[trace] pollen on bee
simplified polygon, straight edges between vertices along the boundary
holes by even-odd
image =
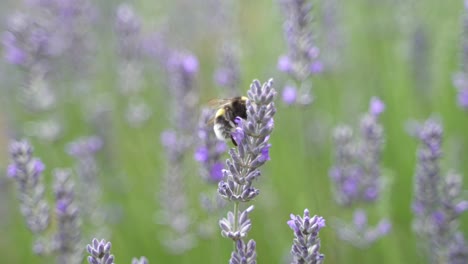
[[[221,116],[225,114],[225,109],[224,108],[220,108],[219,111],[218,109],[215,115],[215,117]]]

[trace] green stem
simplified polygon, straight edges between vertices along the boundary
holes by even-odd
[[[234,203],[234,230],[238,231],[238,226],[239,216],[238,218],[239,210],[239,202],[237,201],[235,202]],[[234,252],[236,249],[236,241],[234,241]]]

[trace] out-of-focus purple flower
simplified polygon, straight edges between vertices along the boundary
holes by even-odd
[[[313,31],[311,25],[312,5],[304,0],[280,0],[281,8],[285,17],[285,21],[283,25],[284,37],[288,45],[288,53],[279,57],[277,67],[280,71],[286,72],[295,82],[299,84],[298,97],[302,99],[294,102],[306,105],[310,104],[312,101],[310,77],[314,74],[323,72],[323,65],[318,59],[320,51],[315,44],[312,33]]]
[[[305,209],[303,216],[291,214],[291,219],[287,223],[294,232],[295,238],[293,241],[291,252],[293,259],[292,263],[296,264],[303,263],[319,264],[323,262],[325,256],[319,252],[321,246],[319,236],[319,231],[325,227],[325,221],[322,217],[315,215],[311,217],[308,209]]]
[[[233,44],[234,43],[226,43],[221,49],[219,56],[219,66],[214,75],[214,79],[216,83],[220,86],[228,89],[228,96],[234,96],[239,94],[240,74],[239,64],[238,57],[238,52]]]
[[[4,32],[2,35],[2,43],[4,47],[4,54],[5,58],[10,64],[19,65],[23,65],[26,61],[27,56],[24,50],[20,48],[19,44],[15,36],[12,32]]]
[[[89,155],[93,155],[102,148],[103,144],[103,140],[96,136],[90,136],[92,137],[85,138],[81,138],[68,144],[66,148],[69,155],[76,157],[81,157]]]
[[[370,102],[369,111],[371,114],[377,116],[381,114],[385,109],[385,104],[377,97],[372,97]]]
[[[336,148],[336,165],[329,171],[333,172],[332,178],[336,186],[336,198],[339,203],[348,206],[360,201],[365,202],[373,202],[378,199],[380,193],[382,182],[380,170],[380,157],[384,140],[383,136],[383,128],[378,122],[378,118],[384,107],[382,102],[378,102],[372,97],[369,112],[362,116],[360,123],[360,139],[353,139],[352,129],[346,126],[339,127],[335,130],[334,137]]]
[[[204,162],[208,160],[209,156],[209,151],[207,147],[200,147],[196,149],[194,159],[199,162]]]
[[[147,258],[143,256],[144,257],[137,258],[133,258],[132,260],[132,264],[149,264],[149,262]]]
[[[440,171],[438,163],[442,153],[441,151],[442,135],[442,126],[437,122],[435,120],[429,119],[424,124],[420,131],[419,136],[422,144],[418,151],[418,158],[419,160],[416,169],[414,185],[414,194],[413,203],[418,204],[418,208],[423,210],[422,214],[418,214],[415,220],[414,224],[414,228],[424,233],[426,229],[430,229],[430,217],[437,209],[440,203],[440,195],[438,191],[440,180]]]
[[[160,139],[163,146],[168,147],[174,146],[177,142],[177,140],[175,132],[170,130],[167,130],[163,132],[162,131]]]
[[[57,231],[54,237],[53,246],[54,249],[57,254],[57,263],[75,263],[77,264],[82,262],[82,254],[80,220],[78,206],[76,205],[75,198],[74,183],[70,180],[71,174],[71,170],[61,169],[54,170],[55,182],[54,188],[56,203],[57,227]]]
[[[78,179],[76,182],[75,187],[76,204],[80,209],[80,214],[81,222],[88,227],[87,230],[90,230],[95,234],[109,235],[109,231],[106,227],[106,211],[103,209],[101,195],[102,197],[102,188],[99,179],[100,168],[97,158],[98,151],[100,151],[103,147],[103,142],[101,138],[96,136],[90,136],[88,137],[82,137],[75,140],[66,145],[66,150],[68,154],[74,158],[75,163],[74,170]],[[58,172],[58,174],[67,174],[64,172]],[[66,176],[59,176],[63,178]]]
[[[198,128],[198,146],[195,152],[195,160],[199,162],[201,166],[200,169],[200,173],[203,179],[204,179],[211,183],[218,183],[222,178],[222,170],[224,167],[221,161],[221,157],[224,153],[226,149],[226,143],[218,140],[215,135],[212,126],[208,126],[207,124],[213,115],[212,111],[207,109],[203,109],[201,115]]]
[[[282,98],[283,102],[287,104],[287,105],[291,105],[295,103],[297,100],[297,89],[293,86],[288,85],[284,87],[282,93]]]
[[[33,157],[33,147],[26,141],[13,141],[10,145],[9,151],[11,158],[11,163],[8,167],[8,175],[18,183],[18,196],[20,201],[21,211],[27,223],[29,229],[36,235],[40,235],[49,225],[49,206],[44,196],[45,188],[43,184],[42,173],[45,168],[44,164],[38,159]]]
[[[348,207],[355,206],[362,203],[373,203],[377,202],[384,184],[384,180],[381,174],[380,163],[380,158],[384,141],[383,126],[378,122],[378,118],[384,109],[384,104],[374,96],[370,102],[370,106],[368,112],[361,117],[359,138],[353,137],[353,132],[351,128],[347,126],[338,126],[333,133],[336,148],[335,153],[335,164],[330,170],[330,177],[334,184],[335,199],[340,205]],[[384,232],[377,227],[371,229],[368,225],[366,211],[356,209],[353,224],[343,222],[337,225],[339,237],[359,247],[367,247],[379,238],[387,234],[389,232]]]
[[[310,70],[312,74],[319,74],[323,72],[324,68],[323,63],[320,61],[316,61],[312,63],[310,67]]]
[[[381,219],[377,225],[373,227],[368,225],[368,219],[367,214],[364,210],[360,209],[356,209],[354,213],[354,218],[352,223],[347,223],[339,219],[335,225],[338,235],[341,240],[347,241],[351,243],[355,246],[361,248],[366,248],[373,244],[374,242],[388,234],[392,228],[391,222],[385,218]]]
[[[189,54],[183,59],[182,64],[182,65],[184,69],[187,73],[192,74],[192,75],[197,73],[199,65],[198,66],[198,61],[197,57],[191,54]]]
[[[218,163],[214,163],[211,168],[210,175],[211,180],[215,182],[219,182],[223,177],[223,175],[222,171],[224,168],[224,164],[220,162],[216,162]]]
[[[462,187],[462,178],[460,175],[450,172],[445,177],[441,177],[439,161],[442,155],[441,147],[443,130],[440,123],[432,119],[428,119],[420,129],[418,134],[421,144],[418,150],[418,163],[416,167],[414,186],[413,210],[415,214],[413,222],[413,228],[421,238],[429,255],[429,259],[441,261],[444,263],[466,263],[468,260],[468,249],[464,243],[464,239],[459,230],[458,219],[461,213],[468,209],[468,202],[461,199]]]
[[[171,51],[166,64],[169,78],[169,89],[172,99],[172,114],[171,118],[175,129],[184,135],[191,135],[196,127],[198,94],[196,88],[195,82],[196,74],[198,71],[198,60],[192,53],[179,51]]]
[[[458,92],[457,96],[458,100],[458,105],[463,108],[465,109],[468,108],[468,86],[467,88],[459,89]]]
[[[281,55],[278,59],[277,67],[279,71],[285,72],[289,72],[290,71],[292,67],[291,62],[288,56],[286,55]]]

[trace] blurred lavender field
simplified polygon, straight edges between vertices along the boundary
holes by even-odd
[[[1,60],[0,67],[0,263],[114,263],[230,263],[468,263],[468,218],[464,213],[468,208],[468,92],[468,1],[370,0],[342,1],[337,0],[177,1],[5,0],[0,3]],[[248,96],[246,118],[236,118],[232,136],[237,145],[217,140],[209,121],[217,111],[208,107],[210,99]]]

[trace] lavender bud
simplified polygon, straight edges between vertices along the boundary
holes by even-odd
[[[87,252],[91,255],[87,257],[90,264],[114,264],[114,257],[110,252],[111,247],[111,243],[103,239],[99,241],[99,240],[95,238],[92,240],[92,244],[88,244],[87,247]]]
[[[54,188],[56,203],[56,207],[55,211],[57,216],[57,232],[54,238],[54,248],[57,253],[57,259],[58,263],[82,263],[81,235],[80,222],[78,208],[75,202],[74,187],[74,183],[70,180],[71,174],[71,170],[61,169],[54,170],[55,182]]]
[[[293,263],[311,263],[315,264],[322,263],[325,256],[319,252],[320,246],[319,232],[325,225],[325,221],[322,217],[314,215],[312,218],[310,215],[308,209],[305,209],[302,217],[298,215],[297,216],[291,215],[291,219],[287,223],[294,232],[295,237],[291,251],[291,255],[293,256]]]
[[[149,262],[147,258],[145,257],[140,257],[139,259],[135,258],[132,259],[132,264],[149,264]]]
[[[256,264],[256,244],[254,240],[250,240],[247,244],[241,239],[240,239],[236,241],[236,247],[235,251],[232,252],[231,258],[229,262],[229,264]]]
[[[38,159],[33,157],[33,148],[28,142],[23,140],[24,141],[13,141],[10,145],[9,149],[11,158],[11,163],[8,167],[7,175],[18,183],[18,196],[20,201],[21,211],[27,223],[28,227],[33,233],[37,235],[43,232],[49,226],[49,207],[45,198],[44,193],[45,188],[43,184],[42,173],[45,168],[44,164]]]

